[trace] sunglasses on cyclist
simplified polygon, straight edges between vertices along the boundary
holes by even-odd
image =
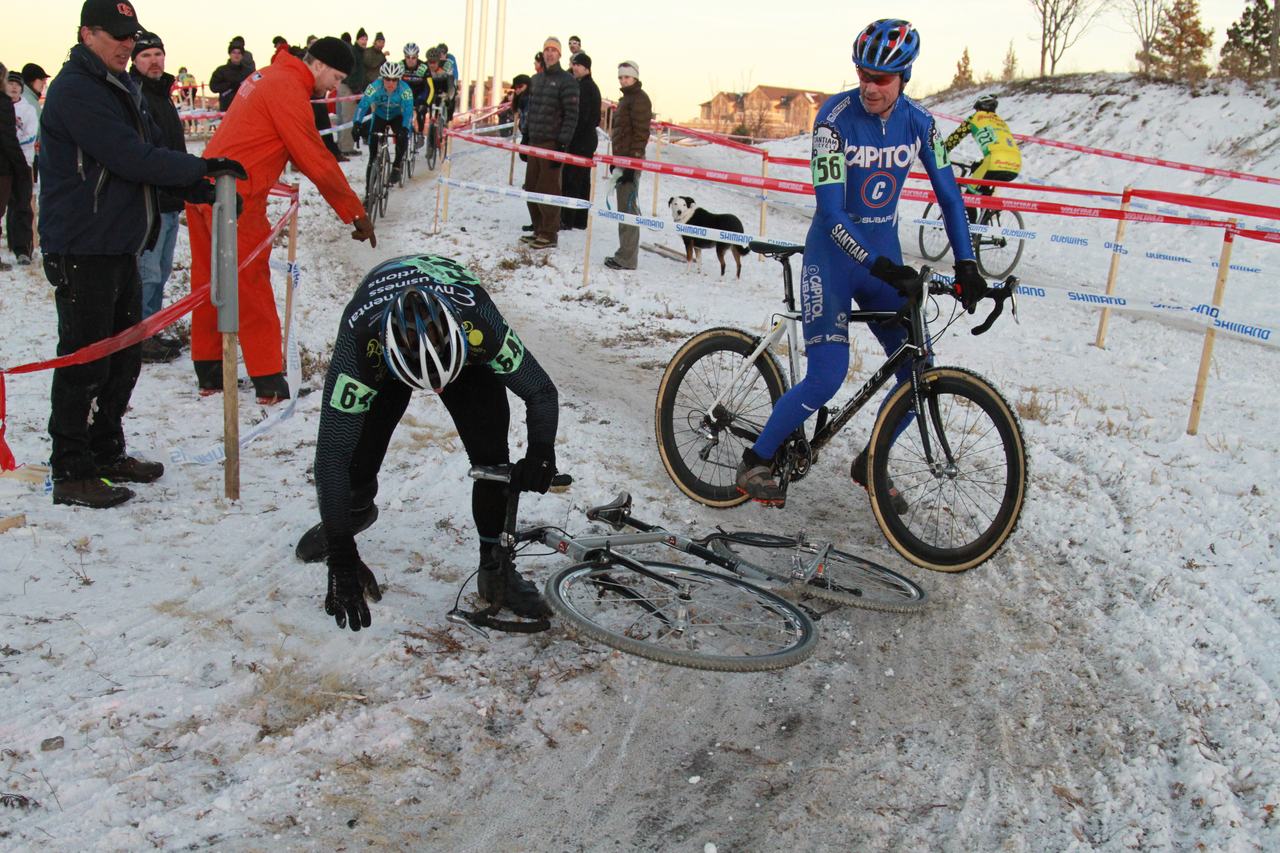
[[[858,78],[861,83],[879,86],[887,86],[900,76],[896,74],[877,74],[858,69],[857,74]]]

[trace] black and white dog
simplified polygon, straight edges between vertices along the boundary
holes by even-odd
[[[703,228],[709,231],[726,231],[743,233],[744,229],[741,220],[732,214],[716,214],[699,207],[692,197],[678,196],[669,198],[668,205],[674,220],[678,223]],[[722,277],[726,270],[725,256],[731,249],[735,259],[738,279],[741,274],[741,258],[748,253],[748,249],[740,245],[714,241],[683,234],[687,263],[691,264],[696,256],[700,268],[702,250],[714,247],[720,264]]]

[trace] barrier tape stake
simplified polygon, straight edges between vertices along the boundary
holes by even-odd
[[[1187,430],[1188,435],[1197,435],[1210,365],[1216,337],[1216,328],[1211,322],[1206,328],[1202,352]],[[1215,317],[1221,306],[1229,273],[1234,236],[1234,229],[1237,224],[1237,219],[1229,219],[1230,227],[1224,230],[1223,241],[1212,304]]]
[[[654,181],[653,198],[651,216],[656,217],[659,197],[659,186],[661,173],[654,173]],[[657,140],[655,162],[662,162],[663,136],[663,131],[660,130],[657,136]],[[637,175],[637,185],[638,183],[638,173]]]
[[[759,232],[761,239],[767,239],[766,225],[767,213],[767,196],[768,190],[762,188],[761,195]],[[762,179],[767,180],[768,176],[768,158],[767,153],[762,152],[761,161],[761,175]],[[760,261],[765,261],[765,256],[761,253],[758,257]]]
[[[591,247],[595,217],[594,210],[597,188],[598,168],[594,163],[590,170],[590,179],[589,201],[592,206],[588,211],[583,267],[583,275],[582,284],[585,289],[589,283],[589,272],[591,265]]]
[[[222,335],[222,374],[224,421],[224,492],[227,499],[238,500],[240,495],[237,362],[239,313],[238,308],[238,239],[236,215],[235,181],[232,175],[221,175],[216,180],[216,198],[213,214],[213,226],[219,237],[214,245],[215,254],[211,261],[211,269],[216,270],[214,303],[218,309],[217,325]]]
[[[285,289],[286,297],[282,359],[287,360],[288,344],[292,332],[291,327],[293,302],[292,269],[296,262],[297,252],[298,206],[294,203],[290,218],[288,236],[288,256],[289,270]]]
[[[514,186],[514,165],[516,161],[516,152],[513,148],[510,153],[510,158],[508,182],[508,186]],[[512,136],[513,142],[522,142],[518,127],[513,127],[513,131]]]
[[[447,225],[448,219],[449,193],[450,192],[449,185],[446,183],[443,190],[443,212],[441,220],[442,224]],[[446,153],[444,167],[444,175],[447,179],[451,177],[451,163],[452,155],[446,148]]]
[[[1125,218],[1119,218],[1117,223],[1112,256],[1110,263],[1106,291],[1107,296],[1112,295],[1115,290],[1120,259],[1120,250],[1123,245],[1127,222]],[[1110,307],[1103,307],[1101,314],[1094,346],[1105,349],[1105,340],[1110,314]],[[1128,213],[1131,200],[1132,185],[1127,185],[1123,192],[1121,208],[1122,212]]]

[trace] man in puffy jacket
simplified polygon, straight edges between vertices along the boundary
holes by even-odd
[[[155,145],[160,134],[141,95],[125,72],[140,25],[130,0],[87,0],[82,8],[78,42],[49,88],[41,120],[40,195],[40,231],[45,275],[53,286],[58,320],[58,355],[67,355],[137,324],[142,314],[138,254],[154,245],[159,228],[157,186],[179,188],[190,202],[208,204],[214,193],[205,176],[245,173],[237,162],[219,158],[200,158]],[[50,421],[53,503],[103,508],[117,505],[134,497],[134,492],[115,483],[156,481],[163,473],[163,465],[127,456],[122,421],[140,370],[140,346],[134,345],[94,361],[55,369],[52,380]]]
[[[561,46],[558,38],[550,37],[544,42],[542,53],[546,69],[532,77],[528,110],[526,143],[532,146],[562,152],[568,151],[576,129],[579,109],[579,85],[573,75],[560,67]],[[529,208],[533,224],[533,233],[520,239],[537,250],[557,246],[560,226],[559,207],[529,202]],[[529,155],[523,188],[527,191],[556,195],[561,191],[561,162]]]
[[[354,224],[353,239],[377,242],[360,200],[317,133],[310,98],[321,96],[351,71],[351,51],[336,37],[317,39],[303,60],[283,51],[270,66],[251,74],[205,150],[208,155],[231,157],[243,163],[249,175],[236,188],[245,201],[237,232],[241,265],[271,232],[266,210],[268,193],[290,159],[314,184],[343,222]],[[290,397],[283,373],[281,328],[269,276],[269,251],[263,251],[239,271],[240,344],[259,402],[270,405]],[[217,311],[207,300],[195,308],[192,317],[192,355],[201,394],[213,394],[222,391],[222,344],[217,328]],[[187,206],[192,258],[192,288],[210,281],[211,215],[209,209]]]
[[[638,64],[628,61],[618,65],[618,79],[622,94],[615,113],[611,130],[612,152],[615,156],[644,158],[653,115],[651,102],[638,77]],[[639,228],[633,225],[619,224],[619,249],[604,261],[610,269],[635,270],[638,262]],[[638,213],[638,174],[636,170],[624,169],[616,186],[617,210],[628,213]]]

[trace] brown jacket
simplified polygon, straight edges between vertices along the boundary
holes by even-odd
[[[633,86],[624,88],[614,116],[611,135],[613,155],[643,158],[650,133],[650,126],[653,116],[650,98],[642,89],[642,84],[638,80]]]

